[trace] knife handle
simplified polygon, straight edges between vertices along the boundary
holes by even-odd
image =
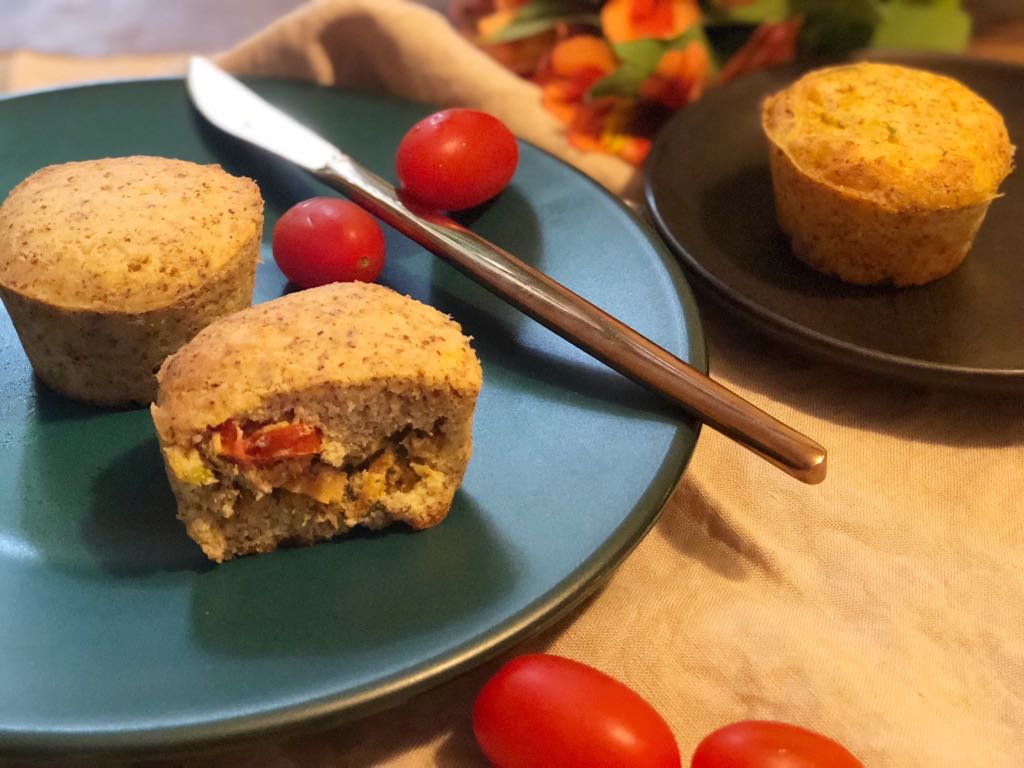
[[[340,155],[314,174],[398,231],[412,239],[557,334],[629,378],[671,400],[699,420],[746,447],[799,480],[809,484],[821,483],[827,472],[827,456],[824,447],[777,420],[533,267],[444,215],[434,211],[420,210],[400,198],[390,183]]]

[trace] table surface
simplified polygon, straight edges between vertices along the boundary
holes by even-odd
[[[186,0],[170,3],[160,0],[34,0],[30,3],[15,3],[8,1],[3,9],[4,24],[0,24],[0,52],[27,49],[41,52],[85,56],[173,52],[177,51],[212,52],[224,49],[265,27],[268,23],[304,4],[304,0]],[[1010,3],[976,0],[967,4],[978,6],[975,17],[981,21],[973,47],[978,54],[1024,61],[1024,10],[1008,10]],[[440,9],[448,6],[448,0],[421,0],[424,4]]]
[[[718,379],[773,414],[822,440],[838,458],[830,485],[809,489],[783,485],[758,464],[746,464],[725,439],[709,430],[660,524],[583,612],[530,643],[528,647],[583,659],[636,687],[662,711],[672,713],[684,754],[712,727],[713,714],[736,711],[816,724],[824,713],[874,711],[866,702],[883,701],[887,722],[833,718],[828,732],[843,743],[859,744],[867,765],[951,765],[942,758],[999,734],[1003,748],[1015,752],[998,765],[1024,765],[1019,738],[1020,696],[1005,681],[1020,668],[1019,625],[1006,607],[1024,599],[1013,563],[1018,563],[1020,479],[1020,402],[966,402],[950,394],[901,391],[884,383],[827,376],[828,370],[771,347],[769,355],[712,314],[707,321]],[[78,56],[224,50],[301,4],[298,0],[179,0],[42,0],[18,4],[7,0],[0,32],[0,54],[20,49]],[[162,764],[159,768],[324,765],[479,765],[466,715],[492,664],[404,706],[315,737],[241,747],[233,755]],[[982,25],[970,47],[973,54],[1024,62],[1023,19]],[[990,556],[1001,546],[1014,556],[1008,564]],[[805,559],[810,550],[821,556],[821,562]],[[691,691],[704,695],[695,707]]]
[[[7,0],[3,5],[3,22],[0,26],[0,53],[21,49],[54,54],[96,56],[184,51],[208,53],[225,49],[262,29],[272,21],[304,4],[305,0],[185,0],[170,2],[163,0],[34,0],[30,3],[17,3]],[[448,0],[423,0],[423,4],[438,8],[445,8]]]

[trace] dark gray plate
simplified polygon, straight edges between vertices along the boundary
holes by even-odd
[[[776,223],[765,141],[760,130],[759,103],[764,96],[789,84],[801,73],[794,67],[752,74],[712,92],[672,120],[654,145],[646,170],[646,200],[658,229],[707,295],[720,299],[765,331],[832,359],[920,384],[1006,391],[1024,391],[1024,173],[1014,171],[1000,189],[1005,195],[994,202],[966,262],[952,274],[929,285],[915,288],[858,288],[818,274],[796,260]],[[1024,67],[952,56],[924,55],[876,56],[952,75],[982,95],[1004,114],[1013,143],[1024,143]]]

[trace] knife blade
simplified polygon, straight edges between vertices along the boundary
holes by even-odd
[[[220,130],[298,165],[505,300],[573,344],[628,377],[674,402],[690,415],[746,447],[799,480],[811,484],[823,481],[827,471],[827,453],[821,445],[772,417],[562,285],[442,213],[421,208],[403,198],[388,181],[366,169],[339,148],[270,103],[204,57],[191,58],[185,82],[190,98],[201,115]]]

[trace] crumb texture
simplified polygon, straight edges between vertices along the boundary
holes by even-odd
[[[163,158],[129,157],[46,166],[16,186],[0,209],[0,294],[36,374],[52,389],[76,399],[112,406],[131,403],[150,404],[157,395],[157,372],[165,358],[218,317],[251,304],[263,221],[263,202],[255,182],[228,174],[219,168]]]
[[[263,202],[254,181],[229,174],[217,166],[159,157],[133,156],[73,162],[45,167],[16,185],[0,208],[0,282],[10,291],[61,308],[105,312],[138,313],[173,305],[223,274],[262,231]]]
[[[328,539],[358,526],[374,529],[399,521],[419,530],[435,525],[445,518],[472,452],[472,419],[482,380],[480,364],[458,324],[431,307],[375,284],[345,283],[298,292],[226,317],[205,329],[162,365],[158,402],[151,408],[171,484],[178,500],[178,513],[189,533],[214,561]],[[253,436],[276,430],[300,429],[307,438],[302,454],[247,461],[227,454],[224,424]]]
[[[901,66],[868,62],[823,69],[810,73],[765,102],[763,123],[770,138],[804,174],[892,209],[961,207],[989,201],[1012,167],[1013,150],[1003,118],[993,106],[958,81],[926,71]]]
[[[901,286],[923,284],[948,274],[963,262],[1003,179],[1012,171],[1013,150],[1002,117],[988,102],[955,80],[928,72],[894,65],[865,62],[816,70],[767,100],[762,105],[762,125],[769,142],[769,157],[777,216],[781,229],[789,236],[794,254],[814,269],[857,285],[890,284]]]
[[[164,359],[218,317],[250,305],[262,233],[262,198],[254,181],[230,175],[217,167],[164,158],[135,156],[68,163],[46,167],[21,182],[0,207],[0,293],[35,373],[51,388],[69,397],[102,405],[150,404],[156,396],[155,374]]]

